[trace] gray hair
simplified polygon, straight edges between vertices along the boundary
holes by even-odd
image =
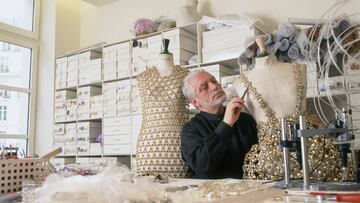
[[[191,86],[189,82],[191,79],[201,73],[206,72],[206,71],[202,69],[198,69],[193,71],[192,71],[183,79],[182,86],[182,92],[186,99],[191,99],[195,98],[196,95],[194,87]]]

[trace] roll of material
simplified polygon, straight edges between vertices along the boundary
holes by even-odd
[[[287,38],[283,38],[280,42],[279,50],[281,51],[285,51],[289,49],[290,45],[290,43],[288,39]]]
[[[264,42],[265,46],[267,46],[271,44],[273,42],[272,37],[270,34],[265,34],[264,37]]]
[[[298,30],[293,24],[287,23],[285,24],[281,24],[278,29],[281,36],[289,38],[287,37],[289,37],[293,35],[297,35]]]
[[[290,59],[292,60],[296,60],[300,58],[300,50],[298,45],[296,44],[292,44],[288,50],[287,54]]]
[[[274,54],[279,48],[281,43],[279,42],[275,42],[277,43],[273,43],[267,46],[266,49],[269,54]]]

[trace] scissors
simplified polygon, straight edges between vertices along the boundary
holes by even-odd
[[[244,98],[248,91],[249,87],[247,87],[244,92],[241,98],[241,99],[245,99]]]

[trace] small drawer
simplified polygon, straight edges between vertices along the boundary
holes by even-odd
[[[104,126],[103,133],[104,137],[106,135],[127,135],[131,134],[131,126],[129,125],[125,126]]]
[[[104,136],[104,143],[105,145],[110,144],[130,144],[131,142],[131,136],[129,133],[129,135],[109,136]]]
[[[124,144],[120,145],[104,145],[104,154],[111,155],[111,154],[122,155],[129,155],[131,152],[131,145],[129,144]]]

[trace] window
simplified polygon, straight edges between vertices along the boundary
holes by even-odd
[[[7,119],[7,106],[0,106],[0,121],[6,121]]]
[[[9,99],[10,97],[10,92],[7,90],[0,90],[0,97]]]
[[[0,59],[0,73],[8,73],[9,71],[9,57],[7,57],[1,56]]]
[[[11,49],[11,45],[9,43],[3,42],[2,45],[2,51],[10,51]]]
[[[0,142],[5,145],[11,145],[16,146],[27,152],[25,153],[33,154],[34,145],[36,90],[36,73],[38,57],[39,31],[40,0],[1,0],[0,3]]]
[[[34,0],[2,0],[0,4],[0,22],[16,27],[30,31],[33,31],[33,20],[34,4]]]

